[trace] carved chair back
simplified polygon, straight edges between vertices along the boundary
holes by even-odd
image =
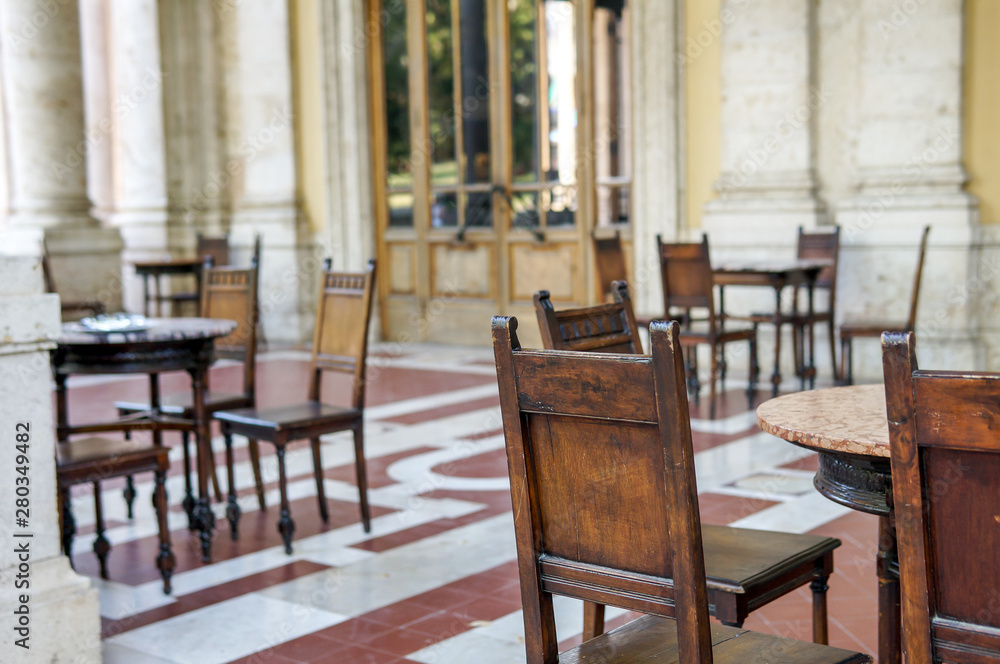
[[[255,391],[255,368],[258,322],[257,270],[255,265],[247,269],[228,267],[213,267],[209,256],[202,270],[201,317],[234,320],[239,324],[232,333],[215,341],[215,352],[218,357],[243,361],[244,394],[252,398]]]
[[[534,302],[544,348],[581,351],[594,351],[639,354],[643,352],[626,281],[613,281],[610,286],[616,302],[588,307],[556,311],[551,303],[549,291],[543,290],[535,294]]]
[[[597,273],[600,284],[600,291],[606,300],[606,295],[613,294],[611,287],[613,281],[627,281],[627,270],[624,253],[619,232],[616,230],[612,235],[596,233],[592,234],[596,268]]]
[[[707,308],[710,328],[714,330],[715,318],[714,311],[713,276],[707,235],[703,235],[701,243],[664,243],[658,234],[657,239],[665,314],[673,317],[672,311],[681,308],[684,312],[681,322],[690,321],[690,309],[695,308]]]
[[[558,645],[552,608],[552,593],[677,619],[681,663],[712,663],[704,563],[684,369],[676,322],[655,321],[650,328],[652,356],[521,349],[516,336],[517,319],[498,316],[493,319],[493,336],[511,486],[529,662],[556,662]]]
[[[997,479],[1000,475],[1000,374],[949,372],[918,370],[913,332],[883,334],[883,363],[891,449],[892,487],[899,556],[902,597],[903,645],[908,662],[1000,662],[1000,576],[997,572],[997,553],[1000,549],[1000,494],[997,490]]]
[[[322,371],[330,371],[350,375],[352,382],[351,408],[363,408],[365,384],[364,379],[375,273],[375,260],[370,260],[365,271],[360,273],[338,272],[331,271],[331,261],[327,258],[321,280],[311,364],[311,381],[309,399],[320,401]]]
[[[831,265],[821,270],[815,282],[815,286],[830,290],[830,309],[834,306],[838,258],[839,254],[840,226],[835,226],[832,232],[805,233],[801,225],[798,230],[797,255],[798,259],[827,259],[833,261]]]

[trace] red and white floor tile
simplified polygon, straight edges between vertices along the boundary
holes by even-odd
[[[93,500],[86,486],[73,492],[79,531],[74,547],[75,569],[92,577],[100,592],[106,662],[115,664],[334,663],[382,664],[523,663],[523,632],[504,450],[491,350],[423,346],[398,356],[376,351],[370,362],[366,435],[373,514],[372,532],[366,535],[360,527],[349,434],[324,438],[325,487],[331,506],[331,521],[324,525],[317,514],[311,456],[306,445],[291,448],[287,457],[292,514],[297,526],[292,556],[284,553],[277,530],[277,472],[272,449],[262,446],[268,510],[258,510],[244,441],[237,439],[237,482],[243,514],[238,541],[230,540],[222,503],[214,505],[219,522],[211,564],[203,564],[179,503],[184,491],[179,448],[172,449],[173,470],[168,481],[173,545],[178,561],[172,596],[163,595],[155,566],[156,530],[150,503],[151,478],[139,477],[135,520],[127,520],[119,482],[105,482],[103,503],[112,547],[109,581],[99,580],[92,547]],[[759,432],[741,391],[730,385],[717,420],[707,420],[707,403],[692,409],[702,518],[705,522],[836,536],[842,540],[829,590],[831,644],[872,653],[876,646],[875,518],[842,508],[818,495],[810,484],[817,460],[811,453]],[[112,401],[144,393],[144,377],[72,378],[70,400],[72,422],[84,422],[113,415]],[[304,398],[309,356],[298,352],[275,352],[262,355],[258,371],[259,403],[266,405],[287,403]],[[745,627],[801,639],[810,639],[810,595],[805,588],[752,614]],[[578,601],[557,601],[558,634],[567,645],[579,639],[581,611]],[[211,373],[214,388],[239,389],[239,367],[220,364]],[[164,376],[163,391],[188,389],[185,375]],[[213,442],[224,485],[223,444],[218,437]],[[612,625],[629,618],[618,610]]]

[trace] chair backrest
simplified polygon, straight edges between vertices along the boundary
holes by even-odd
[[[906,331],[911,331],[915,329],[920,287],[921,287],[922,275],[928,242],[928,238],[931,227],[926,225],[923,230],[920,245],[909,309]]]
[[[904,651],[908,662],[1000,662],[1000,573],[997,568],[1000,543],[1000,493],[997,483],[1000,473],[1000,374],[928,371],[917,370],[913,332],[882,334],[883,362],[891,454],[892,489],[900,570]]]
[[[557,645],[551,593],[677,618],[682,664],[712,663],[704,563],[683,361],[676,322],[654,321],[650,327],[652,356],[520,349],[514,318],[498,316],[493,319],[493,337],[512,496],[528,662],[556,662]]]
[[[710,321],[714,320],[713,277],[707,235],[703,235],[701,243],[664,243],[658,234],[657,239],[665,314],[670,316],[673,309],[678,308],[688,311],[692,308],[708,308]]]
[[[626,281],[612,281],[611,288],[616,302],[588,307],[555,311],[548,290],[539,291],[534,297],[534,304],[544,347],[549,349],[630,353],[643,353]]]
[[[798,259],[827,259],[832,261],[831,265],[820,271],[815,282],[815,286],[830,290],[831,310],[834,303],[839,252],[840,226],[834,226],[832,232],[805,233],[801,225],[798,230],[797,255]]]
[[[600,284],[600,292],[605,296],[612,294],[611,285],[613,281],[627,281],[627,269],[619,232],[617,230],[611,235],[601,234],[596,231],[592,233],[596,270]]]
[[[322,371],[333,371],[352,375],[353,382],[351,407],[363,408],[368,335],[371,316],[375,270],[375,260],[369,260],[366,271],[358,273],[337,272],[331,271],[331,261],[327,259],[322,273],[312,356],[311,371],[312,377],[309,399],[320,400]]]
[[[198,233],[196,236],[196,255],[198,259],[204,261],[207,255],[211,257],[215,266],[225,266],[230,265],[230,261],[228,235],[218,236],[208,236]]]
[[[200,298],[201,317],[234,320],[239,324],[232,333],[215,341],[214,348],[218,357],[242,361],[244,365],[243,373],[244,395],[253,396],[255,389],[255,376],[258,320],[259,314],[257,287],[258,281],[256,268],[243,269],[230,267],[213,267],[210,256],[205,262],[202,271],[202,290]]]

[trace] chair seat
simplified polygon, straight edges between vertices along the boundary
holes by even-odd
[[[57,467],[62,481],[64,473],[69,477],[75,470],[85,470],[89,473],[93,473],[95,462],[104,476],[110,476],[149,469],[157,469],[166,470],[169,466],[169,452],[167,448],[140,441],[115,439],[93,436],[56,444]],[[71,478],[73,483],[86,480]]]
[[[297,431],[308,431],[321,423],[325,428],[339,421],[347,423],[362,417],[362,410],[337,406],[315,401],[310,401],[292,405],[263,408],[244,408],[222,411],[215,413],[216,418],[228,424],[234,432],[246,435],[253,431],[292,434]]]
[[[206,412],[212,413],[217,410],[227,410],[244,407],[252,401],[246,394],[238,393],[207,391],[204,395]],[[161,399],[160,410],[166,414],[190,418],[193,414],[193,397],[190,391],[184,391],[167,395]],[[115,408],[120,411],[131,412],[149,411],[151,407],[148,402],[133,401],[120,401],[115,403]]]
[[[906,331],[906,324],[899,321],[846,321],[840,326],[841,337],[848,336],[880,337],[883,332],[888,331]]]
[[[592,664],[638,662],[646,664],[676,664],[679,660],[676,624],[673,620],[656,616],[644,616],[607,633],[603,634],[559,655],[560,664]],[[714,664],[749,664],[771,662],[781,662],[785,664],[849,664],[871,662],[871,658],[866,655],[836,648],[713,624],[711,628]]]
[[[728,325],[724,327],[717,325],[716,330],[715,339],[722,341],[749,339],[755,336],[755,331],[753,327],[737,326],[730,326]],[[682,327],[680,331],[681,344],[685,344],[692,340],[707,340],[710,336],[710,330],[708,321],[694,321],[689,328]]]
[[[802,568],[801,572],[808,573],[817,559],[839,547],[842,543],[836,539],[827,537],[745,529],[713,525],[703,525],[702,532],[706,571],[710,593],[715,590],[752,596],[772,585],[775,579],[785,576],[797,568]],[[760,604],[765,603],[774,597],[770,595]]]

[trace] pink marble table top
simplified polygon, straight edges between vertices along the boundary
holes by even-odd
[[[888,458],[890,454],[884,386],[879,384],[829,388],[788,394],[767,401],[758,407],[756,413],[757,421],[762,430],[785,440],[812,448]]]

